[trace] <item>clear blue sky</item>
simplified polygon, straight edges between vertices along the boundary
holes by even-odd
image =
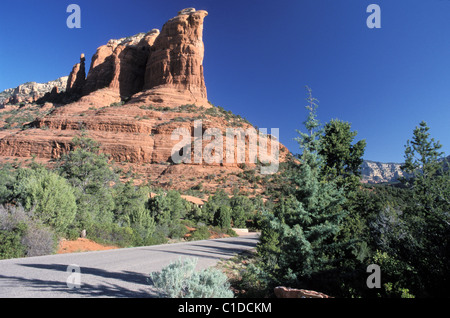
[[[450,0],[292,0],[267,1],[263,0],[161,0],[157,1],[147,0],[108,1],[104,0],[42,0],[38,1],[4,0],[0,14],[0,91],[29,81],[46,82],[68,74],[83,52],[89,61],[96,50],[110,39],[123,37],[157,28],[183,8],[190,7],[207,10],[210,14],[205,20],[204,40],[205,44],[205,78],[210,101],[243,116],[260,128],[280,128],[280,140],[294,153],[298,152],[298,144],[293,140],[306,117],[305,86],[311,87],[314,95],[321,102],[317,114],[323,123],[335,118],[350,122],[358,134],[357,139],[367,139],[365,159],[387,162],[403,162],[404,143],[411,138],[413,129],[422,120],[427,121],[432,136],[443,144],[446,155],[450,153]],[[71,2],[81,6],[81,29],[68,29],[66,8]],[[381,6],[381,29],[368,29],[366,8],[371,2]]]

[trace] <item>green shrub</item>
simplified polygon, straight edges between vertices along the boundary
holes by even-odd
[[[23,236],[27,229],[26,224],[20,223],[10,230],[0,230],[0,259],[4,259],[24,257],[26,254],[26,248],[21,242]]]
[[[56,248],[56,238],[53,230],[49,227],[44,225],[38,220],[33,218],[33,212],[27,212],[21,207],[16,206],[0,206],[0,259],[47,255],[53,254]]]
[[[173,239],[182,238],[189,232],[185,225],[184,225],[178,221],[179,222],[175,222],[170,226],[169,237]]]
[[[128,227],[122,227],[116,224],[112,223],[108,224],[98,223],[94,223],[86,230],[88,238],[99,243],[115,245],[121,247],[126,247],[133,246],[135,241],[135,234],[132,228]]]
[[[41,167],[34,169],[19,169],[17,173],[17,179],[14,185],[14,195],[17,201],[27,210],[34,209],[34,216],[40,220],[45,224],[50,226],[58,232],[64,232],[67,228],[74,221],[77,209],[74,191],[65,179],[54,173],[49,171]]]
[[[118,173],[108,161],[108,156],[100,152],[100,144],[94,140],[87,138],[84,134],[80,137],[75,137],[72,141],[74,149],[60,158],[58,168],[60,175],[64,177],[76,190],[75,194],[78,212],[76,216],[76,222],[78,227],[85,229],[94,223],[110,223],[114,221],[114,215],[113,210],[115,204],[111,187],[111,184],[117,184],[119,180]]]
[[[210,236],[209,228],[206,226],[200,226],[195,230],[189,238],[189,240],[204,240],[209,238]]]
[[[231,237],[236,237],[239,235],[232,229],[230,228],[226,230],[226,234],[230,236]]]
[[[220,206],[218,210],[215,215],[215,225],[216,225],[223,229],[227,229],[231,227],[231,215],[232,211],[230,207],[228,206]]]
[[[217,269],[210,268],[199,271],[195,271],[197,263],[197,259],[191,257],[190,259],[180,260],[165,267],[159,272],[154,272],[150,274],[150,279],[151,283],[158,291],[162,297],[175,298],[231,298],[234,296],[229,283],[226,275]]]
[[[164,244],[168,242],[167,235],[168,237],[169,230],[167,226],[165,225],[156,225],[154,233],[147,239],[146,244],[142,244],[145,245],[155,245]]]
[[[184,217],[186,213],[190,208],[190,204],[186,200],[182,199],[180,193],[174,190],[170,190],[166,192],[168,193],[159,192],[158,195],[152,198],[148,202],[148,207],[150,211],[152,216],[158,224],[170,224],[174,221],[179,221],[180,218]]]

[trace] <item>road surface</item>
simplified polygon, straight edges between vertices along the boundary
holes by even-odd
[[[215,265],[219,260],[230,258],[237,253],[254,248],[258,240],[258,236],[254,234],[232,238],[197,241],[163,245],[120,249],[103,251],[53,255],[27,258],[0,260],[0,298],[69,298],[92,297],[156,297],[156,293],[152,289],[147,279],[150,272],[159,271],[165,266],[177,260],[194,257],[198,259],[198,269],[204,268]]]

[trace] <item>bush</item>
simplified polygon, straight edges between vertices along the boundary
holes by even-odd
[[[167,237],[169,234],[169,230],[168,226],[164,225],[156,225],[155,230],[151,237],[148,238],[145,245],[155,245],[164,244],[168,241]]]
[[[26,248],[21,242],[22,237],[26,231],[26,224],[20,223],[10,230],[0,230],[0,259],[17,258],[26,256]]]
[[[230,285],[225,274],[217,269],[210,268],[199,271],[194,271],[197,264],[197,259],[191,258],[192,259],[180,260],[165,267],[159,272],[154,272],[150,274],[150,281],[157,289],[162,297],[175,298],[229,298],[233,297],[233,293],[230,289]]]
[[[232,211],[230,207],[228,206],[220,206],[215,215],[215,225],[219,226],[220,228],[227,229],[231,227],[231,215]]]
[[[209,239],[210,235],[209,228],[206,226],[200,226],[195,230],[189,238],[189,240],[202,240]]]
[[[182,199],[180,193],[174,190],[170,190],[165,193],[159,192],[158,195],[148,201],[148,207],[150,211],[152,216],[158,224],[165,224],[169,225],[174,221],[179,221],[180,218],[184,217],[186,213],[190,208],[190,204],[186,200]]]
[[[0,259],[14,258],[46,255],[53,254],[56,248],[56,240],[55,235],[49,227],[43,225],[40,221],[33,218],[32,212],[26,212],[22,207],[10,206],[0,206]]]
[[[27,211],[34,209],[34,216],[40,220],[45,224],[53,227],[55,231],[63,233],[67,228],[74,221],[77,209],[73,188],[69,185],[65,179],[54,173],[49,171],[41,167],[36,169],[19,169],[17,173],[17,179],[14,185],[14,195],[18,202],[20,202]]]
[[[87,237],[99,243],[115,245],[121,247],[126,247],[133,246],[135,239],[135,234],[132,228],[128,227],[121,227],[118,225],[113,223],[109,224],[93,223],[87,230]]]
[[[55,251],[57,246],[54,233],[50,228],[35,222],[31,222],[27,227],[25,234],[22,239],[22,243],[26,248],[26,255],[27,257],[47,255],[53,254]]]
[[[77,190],[75,193],[78,210],[77,217],[77,226],[85,229],[95,223],[110,223],[114,221],[114,199],[112,194],[111,183],[117,184],[119,180],[117,172],[109,162],[107,155],[100,153],[100,144],[97,142],[83,135],[80,137],[75,137],[72,141],[74,149],[67,154],[62,156],[59,162],[59,173]]]
[[[185,225],[184,225],[180,222],[174,222],[174,223],[171,227],[170,225],[169,237],[173,239],[182,238],[189,232]]]

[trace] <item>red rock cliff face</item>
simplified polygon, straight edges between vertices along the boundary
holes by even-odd
[[[67,86],[66,90],[67,94],[72,95],[77,95],[81,94],[82,91],[85,84],[86,79],[85,66],[85,56],[83,53],[80,58],[80,63],[75,64],[68,78],[67,82]]]
[[[83,95],[87,95],[97,90],[108,87],[118,91],[120,95],[123,99],[128,98],[143,89],[146,64],[150,53],[150,49],[159,33],[159,30],[152,30],[146,34],[142,33],[131,37],[117,40],[111,40],[105,45],[98,48],[96,54],[93,56],[90,69],[83,90]]]
[[[203,70],[204,47],[203,40],[203,20],[208,14],[205,10],[196,11],[192,8],[180,11],[178,15],[167,22],[160,33],[157,29],[130,37],[117,40],[111,40],[105,45],[98,48],[92,59],[90,69],[86,78],[84,56],[83,54],[80,63],[75,65],[69,77],[68,84],[68,99],[73,101],[73,94],[77,98],[88,95],[101,89],[108,88],[117,92],[124,101],[133,97],[132,102],[162,105],[166,107],[176,107],[182,104],[194,104],[198,106],[210,107],[208,102]]]
[[[178,94],[186,101],[190,103],[209,107],[207,100],[207,94],[203,71],[204,46],[203,41],[203,20],[209,14],[203,10],[198,11],[192,10],[182,10],[178,16],[168,21],[163,27],[161,33],[156,39],[152,47],[146,66],[144,92],[140,97],[144,97],[151,102],[158,103],[170,102]]]

